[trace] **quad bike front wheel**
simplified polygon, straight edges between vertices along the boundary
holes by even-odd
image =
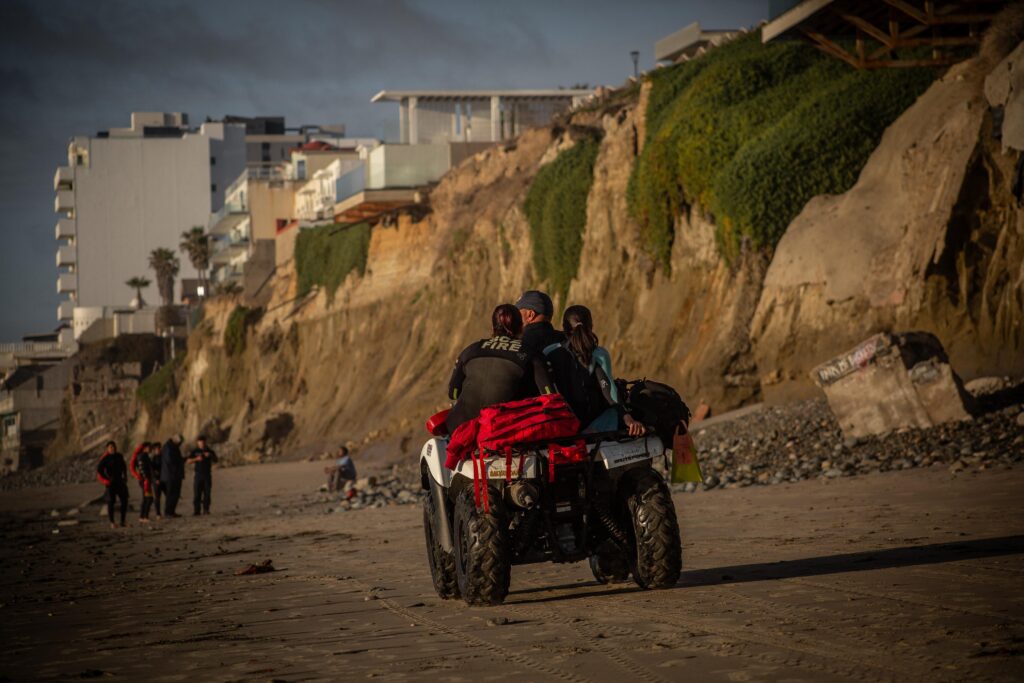
[[[437,539],[437,520],[438,508],[434,496],[434,488],[427,488],[427,494],[423,499],[423,522],[425,537],[427,557],[433,584],[438,596],[445,600],[459,597],[459,591],[456,573],[456,563],[454,551],[445,551]]]
[[[607,539],[600,544],[589,558],[589,565],[595,580],[602,584],[621,583],[628,581],[630,576],[630,570],[628,558],[618,545],[610,539]]]
[[[679,527],[670,491],[658,472],[648,471],[636,480],[626,503],[631,519],[635,552],[634,581],[641,587],[647,589],[665,588],[673,586],[678,582],[682,567],[682,553]]]
[[[472,490],[465,490],[458,497],[455,508],[454,522],[455,565],[459,592],[468,605],[497,605],[503,602],[509,590],[511,567],[510,545],[503,512],[500,503],[500,496],[493,493],[490,513],[477,509]]]

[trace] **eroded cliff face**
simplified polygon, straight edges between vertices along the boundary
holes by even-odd
[[[369,441],[388,451],[417,449],[421,420],[444,405],[447,380],[455,357],[466,344],[489,333],[489,313],[498,302],[513,301],[523,289],[538,286],[532,270],[529,228],[521,208],[535,171],[583,135],[601,135],[602,144],[588,205],[588,222],[579,272],[567,299],[592,306],[603,343],[611,349],[620,376],[651,376],[670,381],[690,396],[710,401],[720,408],[736,406],[758,394],[747,333],[764,269],[756,258],[732,268],[721,263],[714,246],[712,226],[701,217],[681,218],[671,278],[659,273],[640,247],[638,229],[626,211],[626,187],[642,132],[639,107],[634,101],[609,112],[578,115],[568,128],[533,130],[509,145],[483,151],[448,175],[430,194],[431,213],[417,222],[403,216],[395,227],[374,227],[365,276],[351,275],[330,301],[325,291],[296,300],[294,272],[286,269],[275,277],[272,301],[248,334],[245,352],[231,357],[224,348],[223,331],[235,302],[223,299],[207,305],[205,322],[192,338],[177,398],[155,424],[139,423],[138,432],[219,431],[241,454],[303,452],[325,448],[340,440]]]
[[[210,302],[203,325],[191,338],[177,397],[155,423],[138,423],[139,436],[218,431],[238,456],[303,455],[347,441],[365,444],[363,456],[411,454],[419,448],[423,418],[446,405],[445,390],[453,360],[466,344],[487,334],[491,308],[539,284],[532,269],[530,232],[521,207],[536,171],[583,136],[601,137],[578,273],[565,302],[590,305],[602,343],[611,350],[617,376],[649,376],[674,384],[690,403],[706,402],[719,412],[762,397],[783,397],[814,392],[805,374],[811,367],[879,330],[925,329],[936,333],[949,351],[955,368],[966,377],[1024,371],[1022,333],[1024,246],[1022,215],[1010,190],[1016,151],[1003,151],[991,135],[992,118],[981,89],[999,60],[979,58],[953,68],[890,128],[853,189],[842,196],[814,198],[787,231],[769,266],[767,255],[745,254],[726,264],[715,246],[714,227],[698,208],[679,217],[668,276],[642,250],[639,229],[626,210],[626,186],[644,135],[645,90],[638,99],[575,115],[570,125],[531,131],[510,144],[483,151],[446,176],[430,194],[431,212],[419,221],[403,216],[395,226],[373,228],[365,275],[351,275],[331,299],[325,291],[297,299],[294,272],[286,267],[275,276],[272,300],[248,333],[245,351],[233,357],[224,350],[223,331],[235,301]]]
[[[943,343],[956,370],[967,379],[988,374],[1024,374],[1024,216],[1010,188],[1018,152],[1003,149],[993,135],[993,117],[983,93],[985,80],[1002,62],[981,56],[953,67],[889,128],[852,189],[844,195],[815,197],[792,223],[779,244],[769,268],[750,334],[766,395],[774,398],[814,393],[807,374],[812,367],[875,332],[914,329],[934,332]]]

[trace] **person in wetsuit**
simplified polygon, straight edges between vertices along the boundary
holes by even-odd
[[[179,517],[176,511],[177,505],[180,498],[182,484],[184,477],[184,460],[182,456],[180,446],[184,441],[184,437],[180,435],[176,438],[169,438],[162,447],[161,456],[161,466],[160,479],[166,493],[165,510],[165,516],[170,518]]]
[[[150,457],[151,444],[144,442],[136,447],[129,462],[129,470],[132,475],[139,483],[142,496],[142,502],[140,507],[139,522],[144,524],[149,522],[149,511],[153,502],[153,469]]]
[[[117,451],[116,445],[113,441],[109,441],[96,469],[98,479],[106,488],[108,518],[113,529],[125,525],[128,502],[128,496],[127,479],[128,471],[123,455]],[[120,505],[120,526],[114,520],[114,507],[115,499],[119,499]]]
[[[528,290],[523,293],[515,305],[521,315],[523,323],[522,340],[523,346],[530,352],[543,357],[545,351],[565,342],[565,335],[555,329],[550,321],[553,316],[553,304],[550,296],[544,292],[536,290]]]
[[[157,519],[162,518],[161,507],[161,501],[165,488],[160,479],[161,475],[161,445],[158,441],[149,443],[151,468],[153,475],[152,487],[154,508]]]
[[[194,496],[193,501],[194,515],[210,514],[210,510],[212,486],[212,466],[218,459],[216,453],[208,447],[204,436],[198,436],[196,445],[186,462],[194,465]]]
[[[462,424],[478,416],[483,407],[553,392],[553,387],[545,364],[539,354],[529,351],[519,338],[523,328],[522,318],[516,307],[510,304],[501,304],[492,313],[492,337],[475,342],[464,349],[458,358],[450,380],[448,395],[455,403],[446,420],[450,435]]]

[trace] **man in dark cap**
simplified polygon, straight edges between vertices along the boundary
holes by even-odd
[[[537,355],[543,357],[546,350],[560,345],[566,340],[563,333],[554,329],[550,321],[553,316],[553,304],[551,298],[544,292],[536,290],[528,290],[523,293],[515,305],[520,312],[523,322],[522,343],[524,347]]]
[[[194,496],[193,501],[194,515],[209,514],[210,510],[212,486],[212,466],[217,460],[217,455],[207,444],[205,436],[198,436],[196,446],[191,453],[187,462],[194,465]]]

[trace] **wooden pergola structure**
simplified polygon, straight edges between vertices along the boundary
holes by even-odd
[[[992,22],[998,11],[1009,3],[1005,0],[952,0],[944,3],[931,0],[804,0],[766,24],[762,30],[762,42],[788,38],[799,38],[807,41],[822,51],[844,61],[858,69],[935,66],[949,65],[963,59],[962,49],[978,46],[985,28]]]

